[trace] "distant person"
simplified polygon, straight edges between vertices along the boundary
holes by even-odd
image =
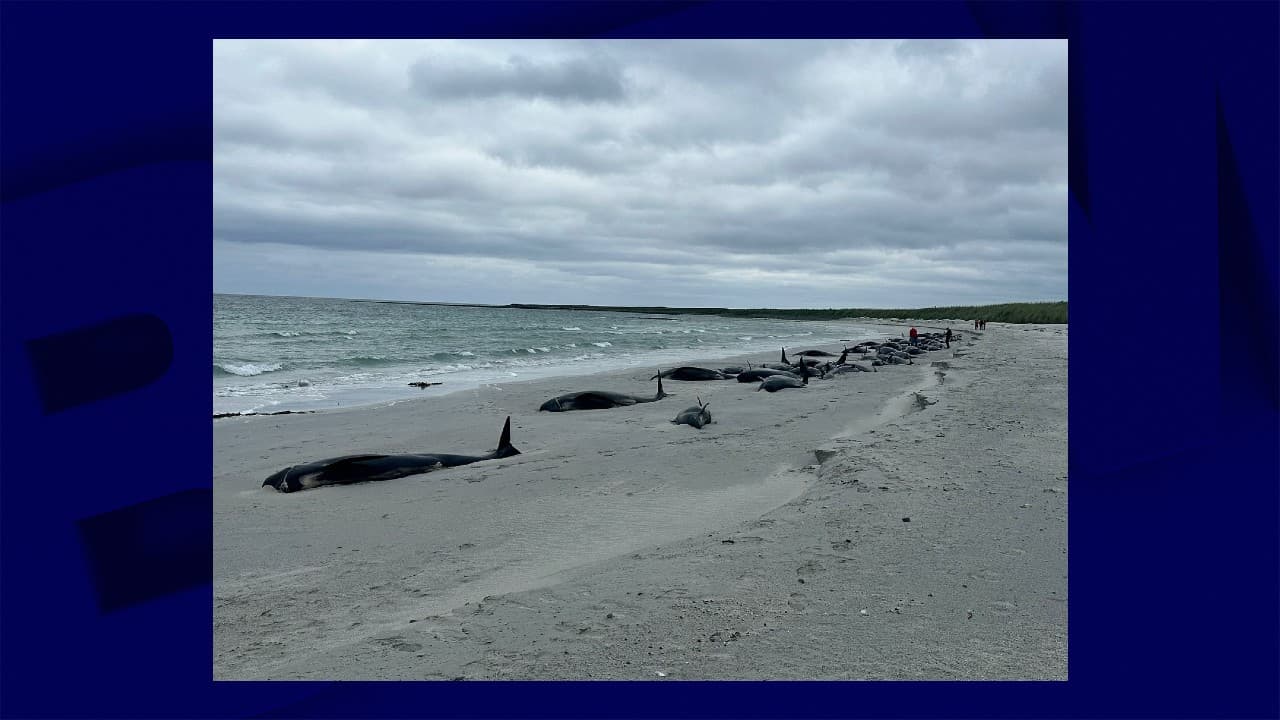
[[[944,338],[947,348],[949,348],[952,337],[952,330],[948,327],[946,329]]]
[[[909,333],[909,341],[912,346],[918,345],[918,332],[915,327],[911,327]]]
[[[974,325],[974,329],[977,330],[979,329],[979,320],[975,318]]]

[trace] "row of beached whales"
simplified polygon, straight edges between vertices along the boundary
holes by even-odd
[[[868,341],[844,350],[834,362],[820,359],[837,356],[822,350],[808,350],[796,353],[797,360],[789,360],[784,347],[780,363],[767,363],[760,367],[728,367],[715,369],[687,366],[661,372],[649,379],[657,381],[657,393],[652,397],[636,396],[611,391],[589,390],[561,395],[544,402],[538,410],[553,412],[604,409],[653,402],[669,396],[663,391],[662,380],[701,381],[736,380],[743,383],[759,382],[758,390],[774,392],[785,389],[807,387],[809,378],[816,375],[820,378],[852,372],[876,372],[878,367],[897,364],[912,364],[914,357],[929,351],[944,349],[942,334],[920,334],[915,345],[891,339],[883,342]],[[441,453],[348,455],[288,467],[268,477],[262,484],[286,493],[322,486],[386,480],[521,454],[510,442],[510,419],[508,415],[496,450],[477,456]],[[708,406],[698,398],[698,405],[684,409],[670,422],[700,428],[713,421]],[[859,361],[849,361],[849,355],[857,353]]]

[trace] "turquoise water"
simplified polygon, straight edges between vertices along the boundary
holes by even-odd
[[[659,315],[571,310],[542,310],[405,304],[336,299],[214,294],[214,413],[315,409],[376,403],[468,389],[483,384],[638,367],[657,368],[746,353],[873,338],[883,333],[850,322],[728,318],[715,316]],[[420,390],[406,384],[415,381],[444,382],[441,386]]]

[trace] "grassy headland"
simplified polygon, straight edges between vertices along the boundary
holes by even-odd
[[[1066,324],[1068,320],[1068,303],[1064,301],[1048,302],[1009,303],[974,306],[954,306],[905,309],[879,309],[857,308],[833,309],[777,309],[761,308],[751,309],[717,308],[629,307],[617,306],[510,304],[502,307],[533,309],[564,309],[664,314],[696,314],[735,317],[758,317],[806,320],[828,320],[852,318],[904,318],[925,320],[942,319],[972,320],[977,319],[1008,323],[1029,323]]]

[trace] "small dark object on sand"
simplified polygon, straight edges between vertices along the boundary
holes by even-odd
[[[417,382],[411,382],[407,385],[425,389],[431,386],[442,385],[444,382],[424,382],[421,381]]]
[[[315,411],[302,411],[284,410],[286,411],[269,412],[265,413],[249,412],[241,412],[217,413],[213,414],[213,419],[217,419],[236,416],[267,415],[303,414],[309,414]]]

